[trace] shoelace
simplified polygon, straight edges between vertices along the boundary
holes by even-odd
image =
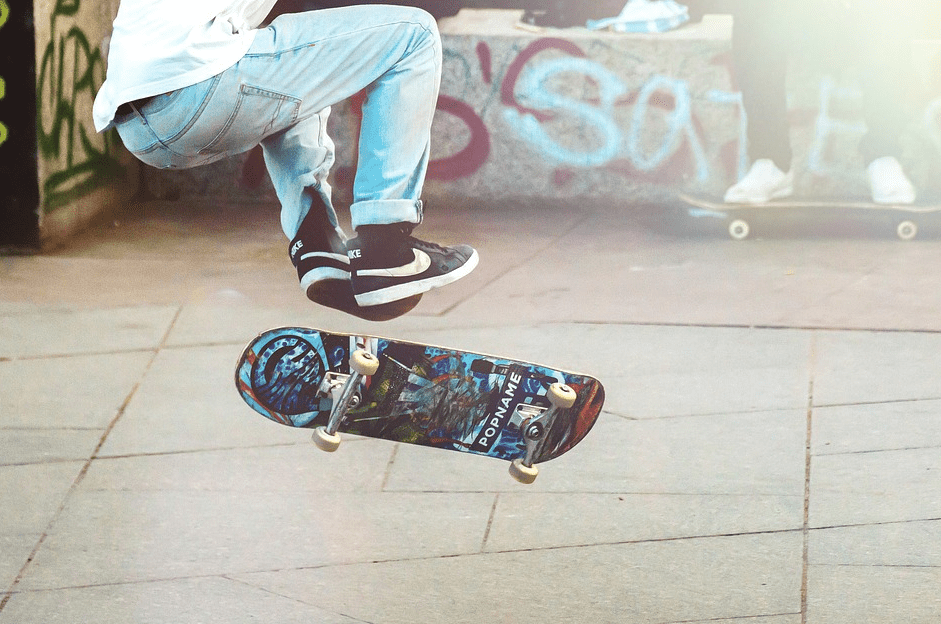
[[[407,240],[410,244],[410,246],[422,248],[446,254],[450,253],[452,250],[444,246],[434,243],[422,240],[409,236]]]

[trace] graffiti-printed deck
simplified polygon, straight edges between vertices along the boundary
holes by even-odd
[[[936,235],[941,228],[941,205],[878,204],[864,201],[785,198],[761,204],[746,204],[724,203],[721,199],[680,193],[678,198],[688,206],[688,212],[691,217],[708,220],[714,219],[722,223],[731,237],[737,240],[777,232],[786,232],[793,226],[810,223],[816,232],[845,231],[849,223],[872,224],[882,232],[894,232],[901,240],[912,240],[921,232],[929,232]]]
[[[558,457],[582,440],[597,420],[605,397],[602,384],[592,377],[510,359],[428,345],[368,336],[364,337],[295,327],[267,330],[249,344],[238,361],[235,380],[241,396],[254,410],[277,423],[294,427],[326,429],[344,385],[351,385],[353,396],[335,431],[407,443],[485,455],[529,466]],[[353,375],[350,362],[365,351],[376,369],[346,384]],[[557,401],[558,392],[568,393],[568,400]]]

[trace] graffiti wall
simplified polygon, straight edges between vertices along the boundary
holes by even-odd
[[[584,33],[580,35],[500,38],[471,36],[449,39],[446,57],[446,69],[435,137],[436,157],[429,174],[433,183],[459,184],[472,175],[491,182],[522,174],[522,182],[537,194],[555,197],[612,197],[640,184],[701,185],[733,174],[738,162],[738,100],[730,88],[726,45],[717,42],[646,39]],[[509,173],[506,163],[526,163],[525,169]]]
[[[731,17],[718,15],[682,30],[655,36],[628,36],[575,29],[526,32],[493,12],[494,17],[465,25],[453,20],[442,24],[445,52],[444,76],[433,135],[433,159],[429,171],[428,194],[498,200],[514,193],[550,198],[623,198],[656,190],[666,194],[678,189],[720,194],[740,177],[748,166],[743,108],[732,76],[730,48]],[[792,135],[799,192],[813,196],[867,194],[865,174],[857,147],[866,129],[863,119],[863,95],[851,71],[837,77],[820,73],[810,59],[796,58],[788,78]],[[941,192],[937,177],[941,170],[941,87],[941,55],[932,56],[923,52],[918,73],[935,77],[916,86],[906,162],[917,184],[929,194]],[[355,142],[355,127],[350,133],[337,121],[333,127]]]
[[[466,197],[485,201],[505,199],[512,195],[536,198],[612,198],[653,186],[709,185],[736,175],[741,166],[739,98],[730,87],[728,28],[717,37],[680,36],[632,37],[610,33],[590,33],[582,29],[547,29],[534,33],[517,28],[513,11],[481,11],[474,14],[494,17],[461,24],[466,14],[442,23],[444,62],[441,94],[433,129],[432,156],[426,189],[427,196]],[[347,155],[344,146],[357,138],[356,102],[350,107],[337,107],[331,131],[336,135],[340,159]],[[351,172],[340,166],[336,189],[349,187]]]
[[[97,134],[94,129],[91,114],[94,97],[105,76],[106,44],[119,0],[34,0],[35,51],[35,126],[40,197],[41,236],[45,240],[64,237],[128,196],[134,172],[114,133]]]
[[[432,155],[425,195],[431,202],[462,199],[499,205],[508,199],[601,200],[631,204],[634,197],[666,197],[678,190],[722,194],[748,167],[743,108],[731,71],[731,17],[717,15],[678,31],[650,36],[591,33],[583,29],[521,29],[513,11],[468,11],[440,22],[445,53],[442,87],[432,134]],[[857,146],[864,132],[862,95],[852,76],[822,75],[811,62],[797,60],[788,78],[792,138],[799,193],[810,195],[865,195],[868,189]],[[233,163],[219,163],[212,171],[162,173],[152,186],[172,190],[273,200],[259,152]],[[941,195],[941,84],[926,83],[918,97],[907,147],[909,154],[906,164],[920,189]],[[341,203],[350,199],[362,96],[334,108],[329,128],[338,146],[334,185]],[[941,77],[941,55],[925,54],[929,74]]]

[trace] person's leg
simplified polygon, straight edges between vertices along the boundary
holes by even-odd
[[[748,154],[752,160],[771,159],[781,171],[790,171],[792,157],[786,88],[786,77],[788,61],[787,13],[774,2],[757,2],[746,0],[737,4],[733,25],[733,59],[736,82],[741,92],[747,119]]]
[[[914,8],[885,0],[870,0],[862,4],[853,25],[859,42],[857,52],[863,98],[863,110],[867,131],[860,143],[859,149],[866,166],[873,200],[879,203],[913,203],[916,198],[915,187],[905,173],[900,162],[903,154],[901,139],[908,122],[907,79],[911,70],[911,38],[918,16],[910,11]]]
[[[326,177],[333,162],[333,146],[326,132],[326,119],[330,106],[365,89],[366,97],[352,212],[354,228],[365,223],[421,222],[419,198],[427,166],[431,122],[435,109],[440,71],[440,44],[434,20],[424,11],[394,6],[360,6],[284,15],[259,32],[251,49],[238,64],[228,71],[232,88],[244,90],[246,84],[260,92],[261,98],[239,97],[240,117],[251,117],[259,114],[259,99],[278,98],[291,113],[287,119],[276,119],[261,137],[239,137],[239,118],[232,123],[231,149],[238,152],[247,143],[262,141],[272,181],[283,205],[282,224],[287,237],[294,237],[309,208],[304,189],[316,187],[329,199]]]
[[[753,163],[745,176],[726,191],[724,201],[731,203],[762,203],[792,194],[794,180],[791,168],[792,154],[786,92],[786,75],[788,59],[786,13],[775,3],[744,0],[736,4],[733,25],[733,66],[735,82],[741,92],[746,119],[747,152]]]
[[[389,234],[378,238],[386,246],[393,245],[396,253],[376,253],[373,245],[358,244],[357,263],[372,258],[411,258],[409,229],[422,221],[421,194],[428,162],[430,130],[437,99],[441,62],[441,45],[434,18],[420,9],[385,5],[351,7],[281,16],[258,33],[250,50],[238,63],[213,79],[152,100],[121,136],[132,138],[138,155],[155,166],[191,167],[239,153],[262,143],[271,178],[282,205],[281,226],[295,249],[299,230],[309,217],[312,230],[337,223],[326,178],[333,161],[333,146],[325,130],[328,107],[359,92],[366,91],[352,214],[353,226],[390,226]],[[397,271],[394,291],[363,298],[370,306],[411,296],[461,277],[476,265],[476,252],[468,248],[457,253],[459,271],[455,269],[451,250],[445,248],[419,271],[407,276]],[[381,291],[380,279],[370,274],[368,290]],[[370,271],[386,268],[371,261],[364,268]],[[400,287],[414,278],[413,288]]]
[[[430,127],[436,104],[440,67],[440,43],[434,19],[422,10],[393,6],[358,6],[281,16],[257,34],[251,49],[238,63],[210,80],[155,98],[118,122],[119,131],[130,143],[129,148],[144,161],[161,168],[186,168],[208,163],[264,145],[266,162],[283,208],[282,226],[289,239],[296,234],[310,204],[307,187],[320,188],[327,197],[326,177],[333,162],[333,147],[325,128],[329,107],[363,90],[367,93],[360,147],[359,173],[355,190],[354,227],[364,223],[418,223],[421,219],[419,197],[427,164]],[[328,206],[328,222],[337,223]]]
[[[351,220],[358,236],[351,244],[352,289],[359,306],[376,306],[407,298],[462,278],[477,264],[476,251],[466,246],[447,248],[426,244],[410,236],[411,230],[422,221],[421,195],[429,158],[431,125],[436,107],[441,69],[441,45],[434,20],[426,12],[404,7],[381,7],[371,6],[281,16],[270,25],[275,50],[282,50],[287,40],[292,54],[303,54],[328,93],[311,99],[311,107],[325,106],[365,89]],[[286,189],[285,197],[297,197],[297,190],[315,186],[324,203],[327,219],[310,214],[305,202],[293,209],[282,197],[284,231],[290,235],[292,222],[298,218],[297,228],[311,220],[336,224],[325,179],[333,153],[321,153],[326,129],[301,120],[264,142],[265,154],[276,187]],[[264,39],[251,49],[243,62],[267,60]],[[297,47],[311,30],[318,34],[314,49]],[[331,61],[318,60],[325,54]]]

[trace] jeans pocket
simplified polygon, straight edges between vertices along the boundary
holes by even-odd
[[[197,152],[200,157],[214,158],[239,153],[253,147],[272,134],[289,127],[297,121],[302,100],[295,97],[246,84],[241,84],[239,90],[238,96],[231,113],[214,138]]]
[[[197,84],[155,97],[121,119],[116,119],[116,128],[126,148],[144,163],[162,169],[186,168],[201,164],[193,149],[189,149],[188,143],[193,140],[199,141],[199,133],[194,131],[194,126],[198,126],[218,82],[218,76]]]

